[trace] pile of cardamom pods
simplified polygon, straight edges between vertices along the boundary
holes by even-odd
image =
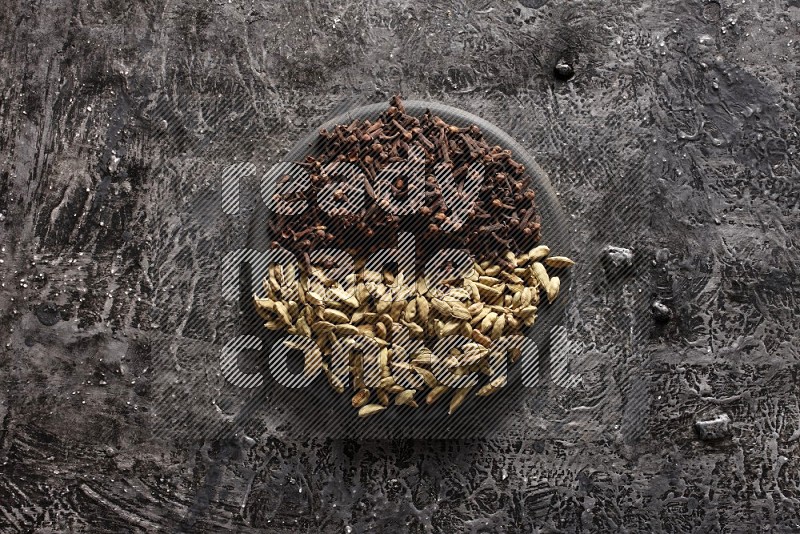
[[[457,386],[455,379],[475,372],[494,378],[476,391],[476,396],[488,396],[506,385],[506,374],[492,377],[492,351],[505,350],[501,356],[514,364],[520,356],[520,349],[502,344],[502,338],[521,333],[522,329],[534,324],[543,293],[549,303],[559,295],[560,278],[548,273],[571,267],[575,262],[564,256],[549,256],[550,248],[541,244],[523,254],[504,253],[500,262],[476,261],[465,275],[444,280],[435,287],[430,287],[424,276],[409,284],[403,272],[394,273],[387,269],[379,272],[366,269],[363,262],[356,262],[355,271],[346,277],[344,286],[329,278],[321,267],[271,264],[263,285],[266,296],[254,296],[255,310],[266,320],[265,327],[305,339],[306,344],[286,339],[285,345],[305,352],[305,373],[315,374],[322,371],[337,393],[344,393],[346,378],[339,370],[351,374],[354,393],[351,402],[361,418],[377,413],[392,405],[417,407],[416,393],[426,389],[425,402],[429,405],[451,392],[449,413],[453,413],[477,385]],[[466,338],[467,342],[435,354],[428,346],[451,336]],[[348,367],[337,366],[331,356],[343,349],[347,354]],[[411,340],[415,348],[403,347]]]

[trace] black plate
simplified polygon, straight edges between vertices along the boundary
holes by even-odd
[[[288,412],[294,426],[286,431],[303,435],[320,435],[334,437],[388,438],[401,437],[484,437],[503,426],[506,420],[522,402],[543,403],[547,394],[552,329],[563,323],[570,294],[570,273],[558,273],[562,279],[560,295],[553,305],[540,305],[538,321],[524,334],[537,344],[540,353],[522,355],[539,373],[539,382],[536,388],[522,387],[520,377],[522,361],[509,367],[509,384],[503,391],[487,398],[470,397],[452,417],[447,415],[448,397],[443,397],[432,407],[424,404],[424,390],[416,395],[422,403],[416,410],[405,407],[392,407],[373,417],[360,420],[350,405],[350,388],[342,395],[335,394],[321,375],[311,388],[300,390],[285,390],[268,379],[266,387],[276,389],[266,395],[270,408]],[[448,123],[461,126],[474,124],[480,127],[487,142],[511,150],[515,160],[525,165],[537,195],[537,205],[542,218],[541,243],[549,246],[554,253],[569,255],[569,225],[550,180],[528,151],[498,127],[465,111],[439,103],[423,101],[405,101],[406,113],[419,116],[428,110]],[[360,107],[334,117],[310,132],[288,152],[285,161],[302,161],[308,155],[319,155],[323,149],[323,140],[318,133],[321,128],[331,129],[338,124],[347,124],[356,119],[376,119],[388,106],[382,103]],[[269,349],[282,335],[262,328],[258,333]],[[263,230],[252,231],[248,246],[264,249]],[[269,214],[256,210],[250,229],[264,229],[264,220]]]

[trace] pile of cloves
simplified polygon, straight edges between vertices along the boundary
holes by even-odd
[[[524,166],[513,159],[511,151],[487,143],[479,127],[451,125],[429,111],[417,116],[407,113],[400,96],[393,96],[388,107],[375,121],[358,119],[319,132],[322,148],[299,163],[310,176],[305,190],[292,190],[293,176],[283,176],[280,185],[289,192],[278,197],[285,202],[304,202],[305,209],[291,215],[275,214],[269,224],[273,245],[286,248],[301,258],[319,248],[333,247],[365,254],[384,246],[399,230],[410,231],[420,238],[469,250],[478,260],[501,258],[505,252],[520,253],[539,243],[541,222],[535,204],[535,194]],[[420,175],[419,185],[406,178],[409,168]],[[411,208],[400,212],[389,206],[393,201],[395,206],[405,203]],[[352,202],[357,195],[363,195],[364,202]],[[387,186],[384,182],[388,172],[391,177]],[[456,225],[454,212],[460,209]]]

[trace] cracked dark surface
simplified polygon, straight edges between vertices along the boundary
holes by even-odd
[[[8,1],[0,14],[0,201],[2,253],[0,299],[0,532],[256,531],[571,532],[795,532],[800,530],[799,262],[798,65],[800,6],[796,0],[770,2],[632,1],[621,2],[528,0],[496,3],[218,2]],[[224,440],[180,440],[153,436],[154,385],[160,379],[146,333],[175,326],[157,312],[171,281],[164,258],[190,269],[202,264],[180,214],[180,190],[152,173],[162,149],[152,138],[147,115],[163,95],[207,100],[240,96],[243,110],[234,128],[252,127],[274,158],[334,110],[386,99],[398,90],[407,98],[437,100],[469,111],[498,125],[530,149],[552,180],[576,226],[575,249],[583,261],[575,272],[574,334],[582,348],[584,382],[578,399],[558,399],[566,424],[532,415],[495,440],[418,442],[296,441],[269,433]],[[608,244],[635,250],[633,274],[608,281],[603,253]],[[186,137],[230,133],[234,126],[189,107]],[[715,441],[701,440],[694,424],[726,414],[731,421]],[[672,320],[654,323],[649,306],[656,298],[672,310]],[[614,300],[633,301],[640,290],[645,304],[609,312]],[[556,80],[553,68],[563,61],[575,70],[569,81]],[[646,346],[627,343],[628,331],[646,332]],[[594,222],[619,220],[613,235]]]

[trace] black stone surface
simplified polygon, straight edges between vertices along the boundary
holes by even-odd
[[[800,408],[798,374],[800,337],[798,113],[798,62],[800,7],[796,1],[755,2],[653,1],[394,2],[110,1],[8,1],[0,12],[0,276],[0,532],[405,532],[797,532],[800,528]],[[580,404],[560,398],[563,420],[580,423],[555,433],[560,421],[531,414],[512,434],[488,440],[371,442],[292,440],[273,432],[221,440],[173,440],[153,437],[155,367],[148,342],[155,306],[169,290],[167,263],[198,263],[180,223],[180,197],[151,172],[161,150],[147,120],[162,97],[243,98],[249,111],[236,120],[269,136],[274,157],[335,110],[387,99],[398,91],[408,98],[437,100],[469,111],[501,126],[538,156],[576,223],[576,332],[587,365]],[[635,250],[629,279],[606,280],[603,252],[609,245]],[[186,138],[221,127],[222,121],[188,108]],[[626,329],[647,322],[650,334],[646,350],[624,350]],[[647,297],[643,308],[609,316],[609,303],[641,292]],[[621,228],[612,236],[593,231],[592,222],[617,216]],[[649,305],[657,299],[673,311],[672,321],[655,323]],[[706,441],[701,430],[724,413],[731,421]],[[563,60],[575,69],[568,81],[555,80],[554,65]]]

